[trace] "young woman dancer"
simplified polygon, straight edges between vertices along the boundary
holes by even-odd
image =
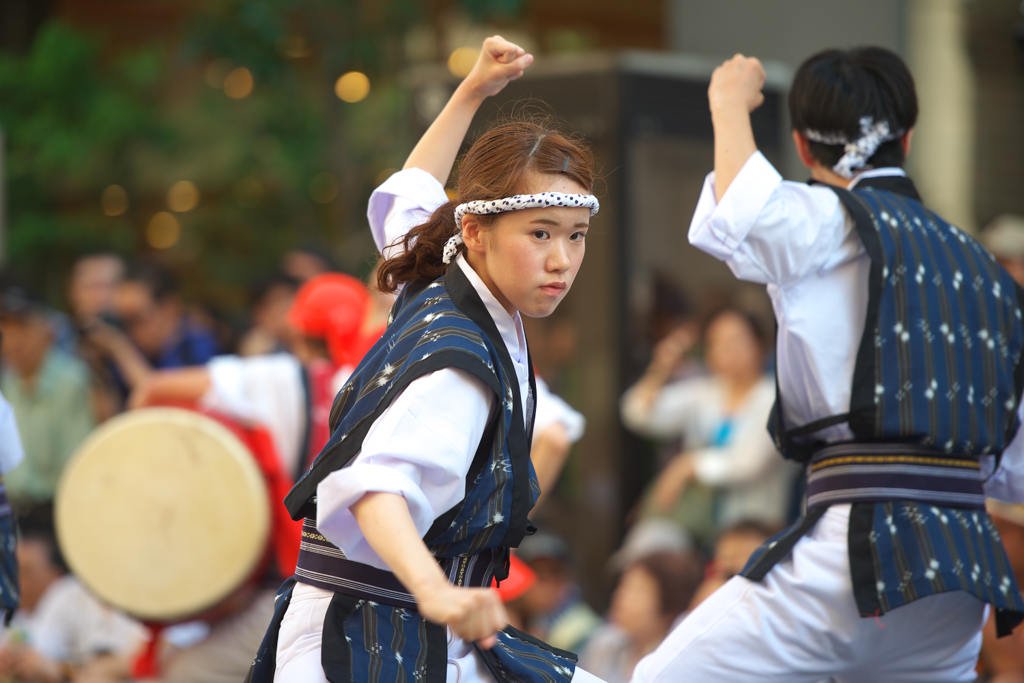
[[[507,627],[505,611],[490,581],[506,577],[509,550],[533,530],[526,517],[539,492],[528,455],[536,392],[520,315],[548,316],[567,293],[580,267],[590,217],[596,212],[591,153],[576,140],[526,121],[499,124],[476,141],[461,163],[457,201],[449,201],[443,188],[480,102],[523,74],[533,57],[498,36],[487,39],[475,67],[412,152],[405,166],[372,195],[368,214],[374,237],[384,257],[377,282],[383,290],[401,290],[387,331],[362,362],[334,402],[331,441],[285,500],[294,519],[305,518],[302,549],[296,572],[279,593],[277,613],[253,665],[253,681],[399,681],[431,683],[506,680],[568,683],[589,676],[575,667],[575,657]]]

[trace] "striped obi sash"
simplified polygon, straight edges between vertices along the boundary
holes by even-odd
[[[908,500],[949,507],[985,509],[982,475],[978,461],[969,457],[950,455],[920,445],[885,443],[853,443],[826,446],[816,452],[807,465],[807,509],[820,508],[835,504],[868,501]]]
[[[345,594],[395,607],[416,611],[417,607],[415,599],[392,572],[347,559],[343,552],[317,531],[315,520],[305,517],[303,524],[302,539],[295,574],[296,580],[322,589]],[[470,587],[482,587],[491,585],[496,562],[503,553],[484,550],[481,554],[465,557],[437,558],[451,585]]]

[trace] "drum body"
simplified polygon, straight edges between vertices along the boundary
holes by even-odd
[[[271,521],[266,482],[248,450],[227,428],[207,416],[179,408],[144,408],[110,419],[86,439],[70,461],[57,488],[55,520],[59,544],[70,568],[85,585],[104,601],[144,621],[171,623],[193,618],[221,604],[247,582],[266,555]]]

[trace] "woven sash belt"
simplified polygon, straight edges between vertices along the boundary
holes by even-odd
[[[941,506],[984,509],[985,504],[982,476],[978,462],[970,457],[954,456],[916,445],[884,443],[874,444],[856,443],[827,446],[816,452],[807,466],[808,491],[808,509],[836,504],[864,501],[910,500]]]
[[[392,572],[347,559],[341,551],[317,531],[314,519],[306,518],[303,524],[302,537],[295,575],[298,581],[327,590],[346,594],[392,606],[417,610],[415,599]],[[452,585],[478,587],[490,585],[494,566],[490,551],[469,557],[437,558]]]

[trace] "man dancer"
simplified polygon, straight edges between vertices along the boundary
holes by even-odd
[[[925,208],[900,166],[908,150],[918,108],[912,77],[899,56],[880,48],[825,51],[808,59],[797,72],[789,98],[794,142],[814,181],[810,186],[785,182],[757,150],[748,116],[763,100],[764,71],[758,60],[738,55],[715,70],[708,93],[715,132],[715,172],[707,178],[689,233],[690,242],[727,263],[739,278],[766,284],[778,322],[778,397],[770,429],[784,454],[808,466],[808,511],[805,517],[761,548],[743,571],[706,600],[635,670],[634,681],[748,681],[798,683],[873,681],[972,681],[988,602],[1004,632],[1024,618],[1024,605],[996,531],[984,510],[984,493],[1003,499],[1023,499],[1019,406],[1022,385],[1021,350],[1024,343],[1018,291],[1009,275],[972,239]]]

